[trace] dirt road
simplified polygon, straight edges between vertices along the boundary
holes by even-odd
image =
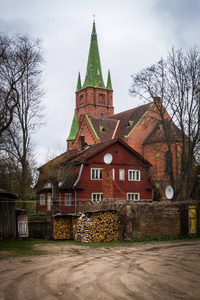
[[[150,299],[154,300],[159,299],[186,299],[190,300],[195,299],[200,299],[200,241],[194,242],[160,243],[149,245],[133,245],[129,247],[118,247],[90,249],[89,247],[64,244],[49,244],[34,246],[49,251],[54,254],[33,257],[6,259],[0,261],[0,299],[10,300],[49,299],[63,299],[68,300],[85,299],[89,300],[100,299],[104,299],[108,300],[115,299]]]

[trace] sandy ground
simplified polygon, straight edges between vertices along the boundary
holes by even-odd
[[[168,299],[172,300],[177,299],[200,299],[200,241],[194,242],[158,243],[151,245],[134,245],[127,247],[104,247],[96,249],[90,249],[89,247],[64,244],[57,244],[35,245],[39,249],[44,249],[52,253],[42,256],[4,259],[0,261],[0,299],[12,300],[47,299],[65,299],[69,300],[84,299],[90,300],[97,299],[153,299]]]

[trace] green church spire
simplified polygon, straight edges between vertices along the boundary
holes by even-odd
[[[78,92],[81,88],[81,81],[80,72],[79,72],[77,85],[76,92]]]
[[[79,126],[76,114],[75,112],[71,127],[70,131],[69,136],[67,139],[67,141],[71,140],[75,140],[77,134],[79,129]]]
[[[87,69],[86,74],[85,81],[82,88],[90,87],[94,87],[105,88],[104,81],[103,83],[103,78],[102,74],[101,65],[99,53],[97,40],[97,36],[95,22],[93,22],[93,26],[92,30],[90,47],[88,59]]]
[[[107,85],[107,90],[112,90],[113,91],[112,85],[111,81],[110,70],[108,72]]]

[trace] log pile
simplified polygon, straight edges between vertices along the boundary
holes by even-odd
[[[75,236],[75,240],[82,242],[98,242],[117,241],[119,236],[120,225],[120,221],[119,217],[116,213],[116,211],[97,211],[99,212],[94,212],[86,213],[82,214],[78,220],[77,229]]]
[[[78,217],[72,217],[72,239],[75,239],[75,237],[77,229],[78,221]]]
[[[77,226],[78,216],[64,215],[66,216],[57,216],[53,218],[53,238],[54,240],[67,239],[67,240],[74,239],[75,237]]]
[[[62,239],[66,239],[68,240],[72,238],[72,224],[71,219],[72,218],[64,216],[66,217],[57,217],[53,219],[53,239],[55,240]]]

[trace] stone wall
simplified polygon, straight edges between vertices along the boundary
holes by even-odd
[[[60,216],[55,216],[53,220],[53,239],[74,239],[83,242],[96,242],[115,241],[123,238],[126,239],[138,238],[148,236],[154,237],[157,236],[176,236],[180,234],[185,235],[189,234],[188,207],[191,203],[183,202],[185,203],[166,201],[154,202],[108,201],[106,210],[104,202],[101,210],[95,211],[85,212],[79,215],[74,216],[70,215]],[[200,204],[196,203],[197,207],[197,235],[200,231]]]
[[[188,214],[187,210],[188,204],[184,204],[176,202],[161,201],[163,202],[152,202],[148,203],[142,202],[138,202],[127,204],[127,208],[126,213],[124,224],[124,232],[125,238],[136,238],[148,236],[153,236],[151,237],[160,236],[174,236],[180,234],[184,235],[188,234]],[[199,217],[198,219],[198,226],[197,230],[199,231],[200,226]],[[198,208],[198,215],[199,213],[199,206]]]

